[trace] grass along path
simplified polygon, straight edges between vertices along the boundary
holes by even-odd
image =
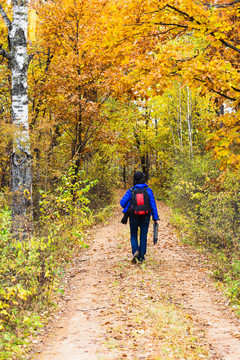
[[[130,259],[129,226],[120,225],[120,207],[109,221],[108,225],[95,227],[89,235],[89,249],[82,250],[79,257],[74,258],[74,265],[68,276],[68,283],[60,310],[48,327],[39,345],[35,346],[29,358],[36,360],[110,360],[129,359],[133,360],[198,359],[240,360],[240,350],[239,322],[228,307],[224,298],[214,287],[208,276],[209,271],[200,255],[184,245],[180,244],[169,225],[167,207],[159,202],[158,207],[161,219],[158,244],[154,246],[152,242],[152,224],[149,233],[147,260],[143,265],[131,264]]]

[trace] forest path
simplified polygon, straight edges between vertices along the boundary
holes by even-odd
[[[68,280],[61,309],[47,328],[40,345],[35,347],[30,358],[36,360],[114,360],[127,359],[132,360],[195,359],[240,360],[240,322],[229,308],[226,301],[220,292],[216,290],[209,277],[209,270],[204,261],[204,257],[185,245],[180,244],[169,224],[168,208],[162,203],[157,203],[161,219],[159,229],[159,240],[157,245],[152,245],[152,224],[150,228],[148,240],[147,261],[142,265],[130,263],[131,257],[129,237],[129,226],[120,224],[121,210],[119,206],[107,225],[96,226],[89,235],[89,249],[80,250],[80,255],[75,258],[73,266],[68,275]]]

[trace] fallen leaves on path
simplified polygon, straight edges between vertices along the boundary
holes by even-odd
[[[131,256],[128,227],[120,224],[120,208],[107,225],[96,227],[88,239],[89,249],[81,251],[69,276],[69,284],[66,289],[64,311],[45,340],[40,355],[31,358],[38,360],[118,360],[122,359],[137,360],[179,360],[188,359],[240,360],[239,322],[233,315],[226,305],[226,300],[214,287],[209,278],[209,270],[198,253],[179,242],[169,225],[167,207],[159,203],[162,222],[159,231],[159,243],[154,246],[152,242],[152,231],[150,227],[146,264],[130,264]]]

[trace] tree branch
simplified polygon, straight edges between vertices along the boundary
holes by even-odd
[[[235,91],[240,92],[240,89],[238,89],[232,86],[232,89]]]
[[[240,2],[240,0],[236,0],[230,3],[225,3],[220,5],[216,4],[217,5],[211,5],[212,7],[217,8],[223,8],[232,6]]]
[[[230,3],[224,4],[222,5],[226,6],[231,6],[236,4],[240,2],[240,0],[236,0]]]
[[[198,25],[201,25],[201,23],[192,16],[190,16],[186,13],[171,5],[168,5],[167,3],[166,8],[169,8],[183,15],[183,16],[188,18],[191,22],[195,21]],[[220,42],[227,47],[232,49],[233,50],[238,52],[239,53],[240,53],[240,49],[239,49],[233,45],[229,43],[223,39],[219,39]],[[215,33],[213,32],[210,34],[215,37]],[[240,0],[236,0],[234,3],[240,2]]]
[[[28,56],[28,66],[33,58],[34,58],[35,54],[31,54],[29,55]]]
[[[188,57],[184,59],[176,59],[176,62],[183,62],[190,61],[194,59],[199,56],[199,52],[198,50],[197,54],[193,55],[192,57]]]
[[[212,90],[213,92],[227,99],[232,101],[236,101],[238,99],[230,97],[220,92],[213,89]]]
[[[231,44],[230,44],[224,40],[223,39],[219,39],[220,42],[226,46],[238,52],[239,53],[240,53],[240,49],[239,49],[233,45]],[[214,37],[214,34],[213,35]]]
[[[172,26],[179,27],[187,29],[188,27],[188,26],[180,24],[171,23],[157,22],[152,23],[149,21],[145,21],[147,22],[143,22],[135,23],[131,25],[126,25],[129,26],[141,26],[145,24],[159,25],[162,26]]]
[[[188,27],[189,26],[178,24],[172,23],[174,24],[170,23],[165,23],[159,22],[161,23],[153,23],[154,25],[169,26],[179,27],[187,29]]]
[[[165,8],[169,8],[179,13],[185,17],[187,17],[191,22],[196,21],[196,23],[200,25],[201,23],[195,19],[193,19],[195,18],[182,11],[174,6],[167,4]]]
[[[12,57],[11,54],[4,49],[3,50],[0,46],[0,55],[1,55],[9,61],[11,61]]]
[[[229,96],[218,91],[213,89],[213,88],[210,90],[217,94],[227,99],[232,101],[236,101],[238,99],[230,97]],[[194,79],[200,82],[205,83],[206,83],[206,81],[198,78],[194,77]]]
[[[1,4],[0,5],[0,14],[1,14],[4,21],[9,31],[11,28],[11,24],[12,24],[6,13]]]

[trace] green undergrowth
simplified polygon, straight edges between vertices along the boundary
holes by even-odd
[[[103,208],[99,207],[100,203],[96,211],[92,210],[90,198],[93,194],[98,191],[99,181],[86,179],[85,172],[80,170],[77,175],[73,164],[66,174],[62,176],[57,187],[40,192],[39,213],[34,225],[34,233],[29,241],[21,241],[11,238],[11,214],[7,207],[7,202],[3,193],[1,198],[0,221],[0,355],[0,360],[26,359],[32,340],[39,332],[43,324],[47,321],[49,313],[53,307],[56,307],[60,294],[64,291],[63,280],[69,264],[82,248],[87,247],[85,240],[87,229],[100,222],[107,222],[113,211],[113,206],[100,201]]]
[[[95,223],[100,223],[107,224],[112,215],[115,208],[115,205],[109,205],[97,212],[98,213],[93,214],[92,218],[92,222]]]
[[[184,243],[196,248],[199,252],[203,253],[212,269],[211,273],[212,279],[216,282],[216,286],[222,290],[227,298],[229,299],[230,303],[235,310],[236,314],[240,316],[240,256],[238,248],[229,244],[224,247],[219,246],[218,244],[209,242],[196,236],[196,234],[193,230],[192,225],[188,218],[175,209],[171,213],[171,223],[176,229],[179,239]]]
[[[0,229],[0,250],[1,254],[0,265],[0,328],[1,332],[0,339],[0,359],[24,359],[30,342],[29,337],[37,335],[44,321],[43,312],[46,316],[49,305],[55,305],[52,301],[57,295],[60,290],[60,282],[63,272],[71,258],[72,252],[84,246],[84,242],[82,236],[77,232],[73,232],[67,236],[66,233],[61,233],[57,227],[52,227],[47,236],[38,237],[34,236],[28,241],[20,241],[12,239],[10,231],[11,224],[10,219],[10,212],[6,210],[1,212],[0,217],[1,222]]]
[[[10,230],[11,228],[11,215],[9,210],[2,210],[0,213],[0,251],[1,255],[0,260],[0,360],[26,359],[33,338],[39,334],[43,325],[47,322],[49,314],[57,305],[58,299],[63,289],[62,280],[73,257],[83,248],[88,246],[85,242],[85,230],[98,222],[107,221],[113,210],[113,206],[109,206],[94,215],[89,211],[87,219],[81,223],[77,221],[72,225],[71,216],[61,221],[56,217],[53,223],[47,226],[46,223],[41,232],[34,236],[28,241],[19,241],[12,239]]]
[[[178,231],[181,239],[197,247],[206,253],[212,265],[214,278],[223,289],[233,305],[240,311],[240,199],[240,173],[235,171],[226,170],[224,173],[220,173],[217,163],[208,157],[196,157],[191,160],[179,161],[173,172],[171,186],[169,193],[169,199],[170,205],[173,210],[172,218],[172,222]]]

